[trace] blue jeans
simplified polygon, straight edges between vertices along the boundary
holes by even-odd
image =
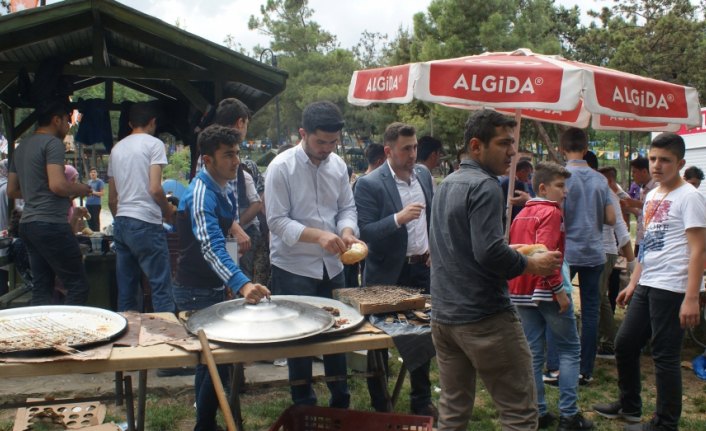
[[[559,409],[561,416],[567,417],[578,413],[577,400],[577,393],[580,356],[580,345],[576,325],[573,306],[563,313],[559,313],[559,308],[556,302],[539,301],[536,307],[517,307],[532,356],[533,371],[537,392],[538,410],[540,415],[547,413],[544,386],[542,378],[545,356],[545,332],[551,332],[553,341],[559,356]]]
[[[78,242],[68,223],[27,222],[19,224],[19,234],[26,246],[28,254],[33,283],[31,305],[50,305],[56,276],[60,279],[67,291],[65,305],[85,305],[88,298],[89,288]]]
[[[602,263],[601,265],[587,267],[571,265],[570,270],[572,280],[578,272],[579,280],[579,287],[581,306],[581,330],[580,334],[581,348],[581,360],[580,373],[585,377],[591,377],[593,373],[597,347],[598,335],[598,329],[600,306],[600,279],[604,266]]]
[[[654,362],[657,396],[655,418],[660,425],[669,430],[677,430],[682,407],[681,351],[684,332],[680,325],[679,312],[684,298],[684,294],[638,285],[630,301],[627,313],[616,337],[615,348],[621,404],[624,411],[631,412],[642,412],[641,396],[640,355],[643,347],[651,338],[652,356]]]
[[[145,273],[150,284],[152,304],[154,312],[175,312],[175,307],[172,292],[170,264],[165,231],[161,224],[154,224],[128,217],[116,217],[114,221],[114,241],[116,253],[116,273],[118,288],[118,311],[141,311],[139,306],[138,295],[141,283],[141,272]]]
[[[271,291],[274,295],[296,295],[315,296],[332,298],[332,288],[344,288],[344,278],[342,272],[329,279],[325,270],[323,280],[297,275],[272,265]],[[340,381],[326,382],[331,395],[329,402],[329,407],[348,408],[350,401],[350,395],[346,378],[347,374],[347,367],[345,354],[324,355],[324,368],[326,377],[342,377],[345,379]],[[289,380],[305,380],[307,383],[290,387],[293,404],[316,405],[317,399],[311,383],[312,377],[312,357],[303,357],[301,358],[288,358]]]
[[[216,431],[216,415],[219,405],[212,380],[206,365],[199,364],[196,368],[195,381],[196,423],[193,431]],[[178,310],[183,311],[190,311],[203,309],[225,300],[225,288],[196,288],[183,286],[174,282],[173,291],[174,301]],[[224,383],[229,381],[231,367],[227,364],[219,364],[217,368],[219,376]]]

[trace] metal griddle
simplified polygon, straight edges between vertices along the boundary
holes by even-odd
[[[122,316],[111,311],[93,307],[73,306],[33,306],[4,310],[0,310],[0,353],[23,352],[51,349],[61,351],[66,351],[66,347],[78,347],[108,341],[120,334],[127,328],[127,320]]]

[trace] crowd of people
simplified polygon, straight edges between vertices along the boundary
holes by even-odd
[[[251,113],[241,101],[227,98],[219,103],[212,123],[198,133],[199,169],[178,204],[167,199],[160,183],[167,160],[163,143],[154,136],[160,116],[154,104],[136,102],[129,113],[132,133],[114,146],[109,160],[109,206],[113,215],[119,311],[142,311],[141,280],[143,272],[150,286],[153,311],[198,310],[239,295],[254,304],[273,294],[331,297],[334,288],[394,284],[416,288],[434,298],[431,327],[441,390],[438,408],[432,402],[429,361],[410,370],[410,412],[438,418],[438,430],[466,430],[472,413],[478,376],[493,399],[503,430],[537,430],[558,422],[557,430],[590,430],[594,425],[579,408],[578,387],[592,383],[596,355],[616,357],[620,399],[592,407],[601,416],[626,420],[630,430],[677,430],[681,409],[680,343],[685,330],[699,324],[698,296],[703,287],[706,217],[706,200],[692,185],[704,178],[698,168],[687,169],[683,179],[684,142],[677,134],[663,133],[653,140],[647,157],[630,162],[637,188],[626,193],[618,186],[615,168],[598,166],[588,150],[588,137],[582,129],[566,129],[559,141],[567,164],[518,162],[514,196],[507,199],[509,180],[505,177],[515,156],[514,120],[490,110],[475,111],[466,122],[458,169],[437,184],[432,174],[444,153],[442,142],[429,136],[418,138],[414,126],[395,121],[386,128],[382,143],[367,146],[368,170],[353,181],[344,160],[335,153],[345,121],[337,105],[327,101],[311,102],[303,111],[298,145],[281,149],[263,175],[252,161],[240,161],[240,145],[247,133]],[[65,170],[63,138],[68,131],[68,110],[61,103],[47,103],[37,110],[38,128],[17,147],[4,185],[0,163],[0,193],[25,202],[18,232],[27,249],[33,281],[32,305],[49,304],[55,275],[66,288],[66,304],[86,304],[88,287],[74,228],[66,222],[72,196],[91,196],[85,212],[94,215],[105,187],[91,170],[91,185],[74,182]],[[196,430],[216,430],[217,399],[208,370],[199,364],[195,373]],[[654,416],[643,424],[639,371],[640,351],[650,341],[656,370],[657,402]],[[350,400],[345,354],[323,356],[331,407],[349,408]],[[312,358],[288,358],[293,403],[316,405],[312,381]],[[338,256],[360,241],[366,243],[370,252],[361,264],[344,267]],[[392,408],[379,379],[368,380],[372,408],[381,412]],[[163,221],[175,226],[179,239],[177,265],[172,275]],[[559,385],[558,417],[549,409],[544,392],[545,381]],[[623,290],[614,267],[619,255],[626,259],[630,280]],[[578,331],[571,292],[573,277],[578,276],[581,323]],[[628,227],[630,214],[637,216],[638,236],[633,250]],[[613,309],[629,305],[625,320],[616,330]],[[509,242],[504,238],[507,201],[513,206]],[[240,248],[233,256],[225,244],[233,237]],[[219,372],[225,379],[229,368],[219,365]]]

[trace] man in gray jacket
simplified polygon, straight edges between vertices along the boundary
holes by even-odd
[[[536,393],[532,376],[531,355],[519,319],[509,299],[507,280],[524,273],[545,275],[562,266],[561,252],[548,252],[525,257],[508,245],[503,236],[503,198],[497,176],[505,174],[516,152],[513,132],[515,121],[494,111],[480,110],[471,115],[467,123],[464,138],[466,159],[461,162],[460,169],[447,177],[437,189],[432,206],[432,219],[430,237],[431,267],[431,292],[433,300],[432,332],[439,368],[440,385],[442,389],[439,405],[438,431],[465,430],[471,415],[475,396],[476,374],[480,375],[498,410],[503,430],[537,430]]]
[[[368,243],[369,253],[365,261],[363,285],[396,285],[418,288],[429,294],[430,271],[429,264],[428,230],[433,194],[432,177],[427,169],[415,164],[418,146],[414,126],[396,122],[387,127],[384,134],[384,149],[387,161],[371,173],[358,180],[354,193],[358,214],[358,223],[362,240]],[[429,379],[429,360],[410,370],[411,390],[410,399],[412,413],[437,417],[436,411],[431,402],[431,385]],[[378,411],[387,411],[388,407],[378,379],[369,379],[368,384],[373,407]],[[387,350],[384,355],[387,359]]]

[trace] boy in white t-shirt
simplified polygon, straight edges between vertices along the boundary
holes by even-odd
[[[672,133],[662,133],[654,139],[649,150],[650,173],[659,186],[647,195],[643,209],[645,233],[635,270],[627,287],[617,298],[618,305],[624,307],[629,302],[627,313],[616,337],[616,358],[620,399],[612,403],[594,405],[594,410],[603,417],[618,418],[637,423],[625,427],[626,430],[677,430],[682,407],[681,350],[684,329],[696,327],[699,322],[699,293],[703,288],[704,253],[706,249],[706,201],[698,191],[680,177],[679,172],[684,166],[685,145],[681,137]],[[657,397],[655,414],[648,423],[640,423],[642,408],[640,393],[640,351],[649,339],[651,343],[655,370]]]

